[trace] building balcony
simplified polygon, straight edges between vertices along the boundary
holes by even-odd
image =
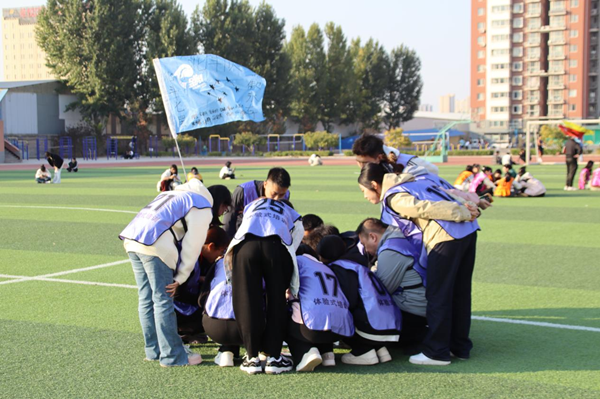
[[[525,99],[524,102],[525,105],[535,105],[539,103],[540,102],[540,98],[536,99],[527,98],[529,99]]]
[[[566,9],[553,9],[555,10],[550,9],[548,13],[549,16],[555,16],[566,15],[567,13]]]
[[[596,76],[598,75],[597,70],[590,70],[589,75],[590,76]]]
[[[599,30],[600,29],[596,26],[594,26],[590,28],[589,31],[590,32],[598,32]]]
[[[566,26],[558,26],[554,25],[554,26],[551,25],[541,26],[540,31],[543,33],[548,32],[565,30],[567,29]]]
[[[525,18],[534,18],[541,17],[541,11],[530,11],[525,14]]]
[[[547,102],[549,104],[564,104],[565,102],[565,100],[561,97],[555,97],[553,98],[549,98]]]
[[[531,3],[539,3],[542,1],[540,0],[525,0],[525,2],[526,4]]]
[[[540,47],[541,43],[532,43],[526,42],[522,45],[527,48],[536,47]]]
[[[592,9],[591,11],[591,15],[593,16],[598,15],[598,9],[596,8],[597,9]]]
[[[564,69],[562,70],[550,70],[548,71],[548,75],[563,75],[567,72]]]
[[[527,86],[523,88],[526,91],[535,91],[539,90],[539,85],[537,86]]]
[[[549,83],[547,88],[548,90],[561,89],[565,89],[565,87],[566,87],[564,83],[560,83],[558,84],[554,83]]]
[[[549,46],[559,46],[564,45],[566,44],[566,40],[563,38],[564,39],[552,40],[548,40],[548,42],[547,42]]]
[[[547,59],[550,61],[553,60],[565,60],[566,58],[566,56],[564,54],[560,55],[555,55],[549,54]]]
[[[541,27],[527,27],[524,29],[525,33],[532,33],[539,32],[541,31]]]
[[[544,117],[539,118],[541,119],[563,119],[565,118],[565,114],[561,112],[559,113],[550,113],[548,116]]]
[[[546,76],[547,74],[547,72],[542,70],[537,70],[539,71],[526,71],[525,74],[526,77],[537,76]]]

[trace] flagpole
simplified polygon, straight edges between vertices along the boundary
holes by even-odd
[[[175,138],[175,142],[177,150],[182,167],[183,171],[184,180],[187,182],[187,176],[184,163],[182,157],[178,143],[177,139],[178,135],[176,135]]]

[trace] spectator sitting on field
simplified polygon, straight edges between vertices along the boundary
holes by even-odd
[[[35,178],[38,184],[50,183],[51,179],[51,176],[49,171],[48,171],[44,165],[40,165],[42,166],[36,171]]]
[[[312,166],[321,166],[323,163],[321,157],[317,154],[312,154],[308,160],[309,165]]]
[[[467,165],[464,171],[461,172],[457,178],[454,183],[454,187],[459,190],[464,191],[468,191],[469,186],[472,180],[474,175],[473,170],[473,165]]]
[[[530,197],[541,197],[545,196],[546,190],[545,186],[539,180],[535,178],[528,172],[527,172],[525,167],[521,167],[519,171],[515,180],[515,184],[519,183],[521,187],[520,192],[521,196]]]
[[[500,153],[501,152],[497,151],[495,153],[495,163],[498,165],[502,165],[502,156],[501,158]]]
[[[161,176],[161,180],[157,184],[157,192],[166,191],[170,191],[182,183],[178,176],[178,170],[177,165],[173,164],[170,168],[163,172]]]
[[[202,176],[198,171],[196,167],[192,167],[190,172],[187,175],[187,182],[191,181],[193,179],[197,179],[203,182],[203,180]]]
[[[506,173],[510,174],[513,178],[516,178],[517,173],[516,173],[511,164],[504,164],[503,167],[503,174],[507,174]]]
[[[231,179],[235,179],[235,168],[231,168],[231,164],[233,164],[229,161],[227,161],[220,171],[219,175],[220,179],[224,179],[228,180]]]
[[[68,165],[67,171],[70,172],[78,172],[78,164],[75,158],[72,158]]]

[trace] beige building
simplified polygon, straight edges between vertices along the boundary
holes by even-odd
[[[455,95],[453,94],[450,94],[439,97],[439,112],[442,113],[454,113],[455,111]]]
[[[3,81],[10,81],[45,80],[54,78],[48,69],[45,65],[45,54],[39,47],[35,39],[35,28],[38,14],[43,7],[25,7],[23,8],[17,8],[3,9],[2,18],[2,42],[3,52],[4,74]]]

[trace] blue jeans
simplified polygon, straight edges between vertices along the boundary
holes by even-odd
[[[139,317],[144,337],[146,358],[152,360],[159,360],[162,365],[171,366],[188,365],[188,358],[181,339],[178,334],[176,316],[174,310],[173,299],[166,291],[166,285],[173,283],[174,271],[167,266],[161,259],[157,257],[130,252],[128,255],[131,261],[138,289],[139,299]]]

